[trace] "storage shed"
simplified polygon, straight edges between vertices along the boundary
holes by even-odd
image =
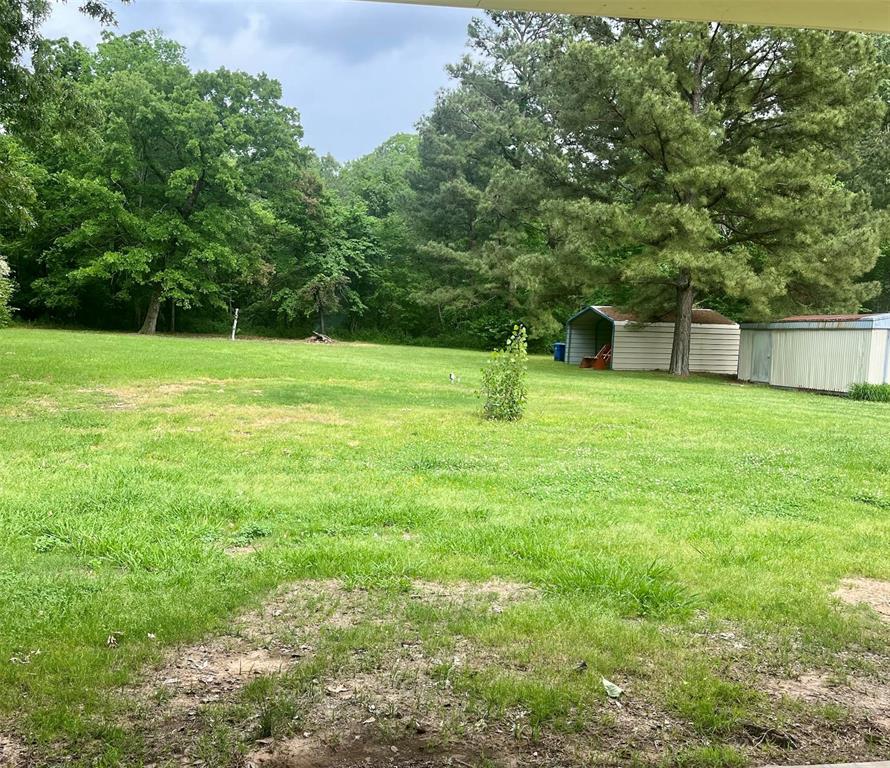
[[[746,324],[742,326],[738,376],[740,380],[767,383],[773,386],[839,393],[848,392],[854,383],[890,383],[890,313],[859,315],[816,315],[791,317],[767,324]]]
[[[605,366],[617,370],[669,370],[675,321],[668,315],[659,321],[643,324],[634,315],[610,306],[587,306],[568,320],[566,334],[566,363],[577,365],[585,358],[601,355],[610,359]],[[715,311],[708,309],[694,309],[693,316],[690,356],[690,371],[733,375],[737,372],[740,333],[739,325]]]

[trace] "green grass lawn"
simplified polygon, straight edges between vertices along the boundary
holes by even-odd
[[[582,736],[617,761],[685,765],[737,765],[764,759],[869,757],[888,752],[888,731],[864,726],[867,711],[774,695],[764,680],[790,679],[806,671],[877,681],[890,670],[888,626],[870,609],[843,604],[832,594],[848,576],[890,581],[890,406],[698,378],[579,371],[541,357],[531,359],[529,412],[519,424],[484,423],[474,393],[484,355],[467,351],[343,344],[333,346],[6,329],[0,340],[0,731],[41,753],[102,765],[153,763],[144,729],[133,725],[131,687],[173,647],[224,631],[237,614],[260,605],[276,586],[308,579],[334,579],[369,596],[363,645],[392,643],[410,622],[422,643],[437,647],[460,635],[498,662],[449,672],[449,685],[493,721],[521,708],[529,724],[522,743]],[[539,597],[493,611],[455,604],[425,612],[404,598],[414,581],[482,582],[495,578],[534,586]],[[671,718],[684,735],[675,743],[635,744],[613,735],[632,714]],[[253,686],[223,720],[233,755],[252,738],[239,724],[245,707],[264,705]],[[326,639],[333,651],[313,661],[312,680],[320,680],[348,650],[351,636],[333,633]],[[797,750],[776,739],[750,740],[751,723],[783,732],[802,728]],[[265,732],[284,737],[298,720],[295,705],[267,721]],[[626,706],[616,709],[603,692],[602,675],[622,684]],[[845,743],[832,736],[841,727],[862,735]]]

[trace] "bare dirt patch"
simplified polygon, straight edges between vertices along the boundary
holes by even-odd
[[[305,729],[291,737],[259,744],[248,755],[248,764],[281,768],[321,768],[327,766],[396,765],[406,767],[455,765],[454,759],[473,759],[478,751],[467,738],[455,745],[446,734],[458,733],[466,717],[466,698],[455,693],[447,681],[434,680],[431,669],[445,660],[426,655],[420,643],[402,642],[379,657],[366,659],[359,648],[346,665],[327,678],[306,714]]]
[[[170,698],[182,705],[194,708],[210,701],[217,701],[239,690],[254,677],[285,672],[301,659],[312,654],[321,632],[329,628],[346,629],[361,620],[366,612],[361,591],[345,590],[338,582],[313,580],[280,591],[265,605],[238,618],[227,633],[211,638],[200,644],[177,649],[170,653],[164,663],[148,677],[140,688],[141,692],[159,694],[161,699]],[[256,547],[251,545],[225,550],[233,556],[254,552]]]
[[[862,604],[868,605],[886,621],[890,621],[890,582],[864,578],[846,579],[834,594],[842,602],[855,605]]]
[[[534,599],[540,596],[540,591],[531,585],[497,579],[493,579],[482,583],[462,581],[444,583],[440,582],[416,581],[412,583],[412,597],[423,600],[444,601],[451,603],[465,603],[478,600],[493,601],[505,604],[515,602]]]
[[[137,703],[129,725],[143,734],[151,761],[199,764],[211,730],[225,722],[236,740],[226,757],[206,764],[239,768],[359,768],[376,767],[429,768],[489,765],[501,768],[639,764],[659,765],[669,753],[700,743],[701,735],[661,703],[658,694],[647,689],[646,674],[632,680],[614,678],[628,693],[620,702],[607,700],[567,715],[577,724],[568,730],[533,723],[532,714],[518,706],[492,709],[466,686],[466,681],[498,669],[521,680],[528,667],[451,631],[438,638],[428,625],[412,625],[412,605],[452,606],[491,617],[523,602],[541,599],[538,589],[502,579],[479,583],[414,581],[405,590],[367,590],[322,580],[302,582],[277,591],[261,606],[240,616],[225,634],[176,650],[127,697]],[[780,752],[791,760],[817,762],[826,755],[872,758],[885,742],[890,694],[887,686],[846,681],[839,685],[824,675],[787,681],[767,680],[761,688],[781,707],[783,697],[816,705],[836,704],[851,710],[842,727],[808,709],[787,724],[764,713],[758,722],[746,723],[731,739],[748,756],[763,763]],[[744,653],[734,633],[720,633],[719,643],[731,642],[734,653]],[[260,688],[244,689],[262,678]],[[581,666],[571,674],[590,674]]]
[[[430,652],[419,639],[410,635],[379,651],[356,648],[344,664],[330,674],[319,689],[320,695],[307,712],[306,730],[291,739],[261,747],[249,756],[259,764],[302,766],[304,762],[294,761],[296,756],[310,759],[305,765],[347,765],[350,760],[387,758],[386,765],[394,761],[399,765],[439,765],[441,760],[479,753],[486,745],[506,754],[521,749],[521,745],[510,745],[511,727],[502,723],[487,723],[471,710],[467,695],[456,691],[447,675],[435,674],[440,669],[478,668],[496,658],[461,638],[446,652]],[[349,626],[341,609],[331,613],[330,620],[334,626]],[[527,713],[512,713],[515,720],[523,720]],[[457,745],[452,740],[457,734],[462,735]]]
[[[0,733],[0,766],[7,768],[25,768],[30,764],[27,752],[23,745],[15,738]]]
[[[116,410],[129,410],[144,406],[163,402],[171,398],[175,398],[184,394],[200,390],[221,383],[208,379],[201,379],[178,382],[171,382],[161,383],[145,382],[138,386],[128,386],[102,387],[80,390],[82,393],[103,395],[111,401],[106,407]]]
[[[344,743],[337,745],[329,745],[313,737],[299,737],[282,741],[268,751],[257,751],[247,756],[246,765],[250,768],[359,768],[390,766],[401,768],[433,768],[444,765],[474,765],[465,759],[474,757],[464,752],[444,758],[424,753],[415,745],[395,744],[385,745],[364,739],[361,734],[345,734]]]
[[[822,763],[877,759],[890,753],[890,723],[887,718],[890,705],[890,660],[887,656],[859,648],[836,652],[820,666],[804,667],[800,659],[802,640],[776,637],[726,621],[714,624],[708,623],[694,636],[705,657],[722,660],[722,676],[764,695],[767,709],[756,722],[742,724],[741,739],[756,748],[779,748],[789,750],[787,761],[795,764]],[[767,751],[760,762],[776,762],[775,755]],[[853,674],[844,673],[845,664],[860,671]],[[780,716],[771,718],[769,709]],[[760,753],[753,751],[752,756],[761,757]]]
[[[825,705],[830,704],[839,706],[858,714],[863,714],[879,728],[890,732],[890,686],[875,681],[849,677],[839,678],[828,673],[810,672],[791,680],[771,681],[768,685],[771,692],[777,695],[800,699],[812,704]]]
[[[482,667],[497,660],[492,653],[475,647],[463,637],[443,650],[429,651],[420,637],[404,626],[393,632],[389,625],[400,620],[384,607],[417,600],[477,605],[481,610],[501,610],[500,606],[537,596],[537,591],[524,585],[497,580],[482,584],[415,582],[407,593],[381,594],[348,588],[336,581],[301,582],[275,594],[263,607],[240,616],[227,634],[175,651],[132,693],[143,702],[142,719],[131,723],[140,730],[153,732],[157,755],[192,760],[201,731],[201,711],[238,701],[239,694],[252,679],[278,675],[285,690],[290,671],[300,675],[300,665],[314,663],[327,634],[378,627],[385,642],[366,647],[360,642],[310,680],[301,679],[295,696],[300,708],[293,735],[253,739],[246,732],[246,765],[299,768],[378,765],[411,767],[474,764],[481,753],[504,756],[525,754],[528,743],[514,735],[527,729],[527,713],[517,711],[498,723],[487,723],[469,708],[468,695],[460,693],[436,670]],[[541,765],[531,748],[527,759],[499,760],[498,765]]]
[[[316,672],[317,678],[302,681],[298,696],[299,712],[290,732],[262,738],[250,733],[252,720],[243,721],[245,753],[233,765],[261,768],[446,768],[487,765],[508,768],[623,764],[615,755],[632,756],[657,764],[667,750],[690,741],[687,725],[654,704],[640,682],[624,702],[608,701],[584,730],[569,732],[533,726],[531,713],[520,707],[490,712],[455,682],[463,674],[511,667],[496,651],[457,635],[441,646],[427,641],[406,622],[405,609],[417,600],[430,605],[462,607],[496,615],[521,602],[541,598],[538,590],[525,584],[497,579],[481,583],[414,581],[405,592],[380,594],[346,587],[338,581],[303,582],[277,593],[261,608],[241,617],[227,636],[179,652],[152,678],[155,689],[172,676],[171,693],[155,695],[162,718],[153,724],[178,760],[193,760],[201,726],[201,710],[237,699],[239,690],[258,672],[277,676],[286,690],[290,673],[300,677],[301,665],[312,665],[323,651],[325,632],[358,632],[345,657]],[[378,627],[386,638],[383,645],[365,645],[362,640],[368,627]],[[260,661],[244,675],[245,668],[252,660]]]
[[[258,676],[280,674],[290,667],[296,657],[292,649],[277,647],[254,647],[242,638],[228,636],[182,650],[151,677],[143,690],[152,691],[158,699],[166,701],[167,716],[183,710],[193,711],[202,705],[221,701],[242,688],[252,679]]]

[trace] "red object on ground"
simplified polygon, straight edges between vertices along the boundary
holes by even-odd
[[[593,367],[596,370],[607,370],[609,369],[612,357],[612,346],[608,344],[603,346],[594,358]]]
[[[596,356],[592,357],[582,357],[579,367],[583,369],[608,370],[610,367],[612,356],[612,350],[611,345],[606,344],[600,349]]]

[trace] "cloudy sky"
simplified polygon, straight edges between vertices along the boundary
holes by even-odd
[[[436,91],[449,83],[443,66],[460,58],[471,11],[343,0],[136,0],[118,9],[118,30],[122,32],[155,27],[186,46],[190,63],[195,69],[212,69],[222,66],[254,72],[263,71],[282,82],[285,102],[300,109],[307,143],[321,154],[329,152],[343,162],[366,153],[394,133],[411,129],[419,117],[433,106]],[[99,24],[78,14],[74,2],[58,5],[43,30],[47,37],[68,37],[92,46],[100,37]]]

